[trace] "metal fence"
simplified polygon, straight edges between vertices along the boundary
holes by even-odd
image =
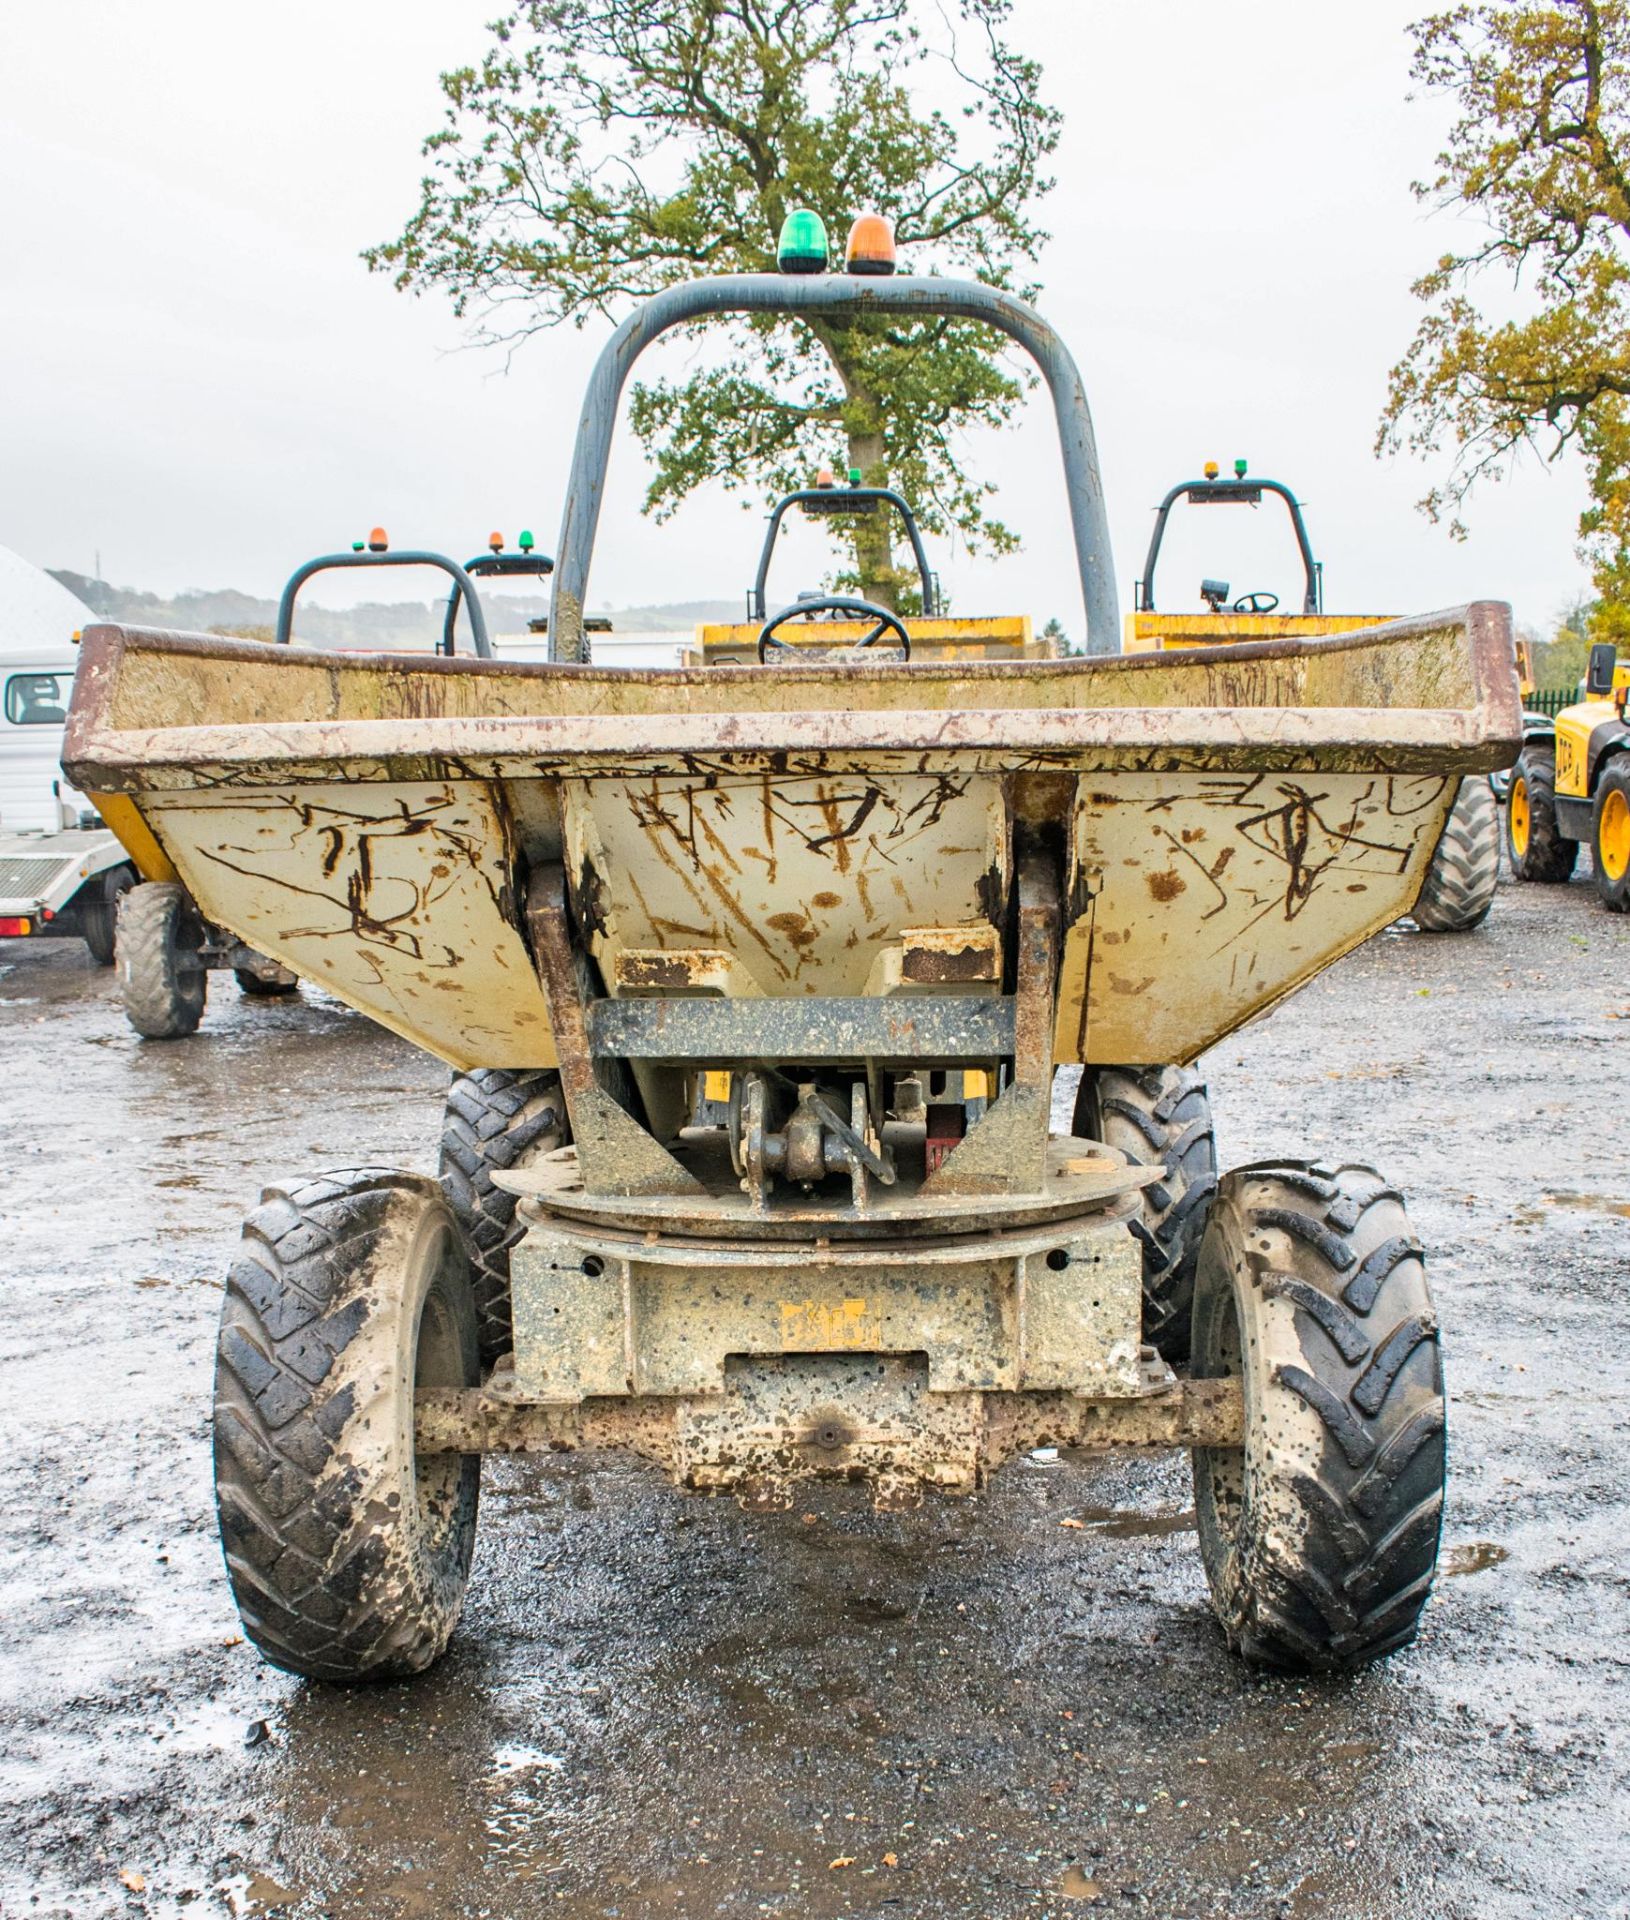
[[[1531,691],[1523,696],[1523,706],[1527,711],[1553,718],[1565,707],[1577,703],[1579,695],[1576,689],[1547,689]]]

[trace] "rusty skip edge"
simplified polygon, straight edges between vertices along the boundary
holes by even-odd
[[[1450,624],[1464,629],[1475,698],[1468,708],[1177,705],[1031,708],[1000,703],[1003,674],[1033,672],[1037,663],[986,663],[956,670],[971,697],[982,683],[992,687],[993,705],[917,710],[865,702],[867,684],[935,669],[864,667],[853,670],[855,704],[846,709],[773,710],[750,701],[725,712],[684,711],[683,692],[699,675],[684,669],[599,670],[390,655],[357,669],[352,655],[319,655],[337,670],[521,674],[538,680],[541,705],[554,675],[581,675],[615,686],[620,676],[676,688],[676,710],[666,714],[588,713],[239,723],[122,729],[111,722],[119,669],[129,647],[224,660],[265,655],[260,644],[105,626],[88,629],[62,757],[71,778],[88,791],[142,791],[170,768],[197,784],[253,785],[303,778],[457,777],[499,778],[557,771],[626,771],[630,765],[683,767],[695,755],[721,754],[783,767],[801,755],[824,764],[891,753],[994,757],[999,766],[1037,755],[1059,765],[1264,767],[1267,755],[1323,763],[1334,753],[1360,769],[1483,772],[1509,764],[1521,743],[1521,706],[1511,659],[1510,611],[1499,603],[1475,603],[1448,613],[1361,630],[1365,645]],[[1353,645],[1349,635],[1297,645],[1274,642],[1206,650],[1210,665]],[[1137,672],[1170,657],[1154,654],[1078,663],[1091,671]],[[761,669],[712,668],[705,675],[733,676],[750,689]]]
[[[1181,1379],[1160,1392],[1127,1399],[1095,1400],[1057,1391],[935,1394],[933,1400],[955,1404],[974,1424],[978,1459],[985,1471],[1039,1447],[1092,1452],[1124,1447],[1194,1448],[1236,1447],[1243,1444],[1244,1402],[1239,1378]],[[655,1395],[590,1398],[573,1405],[520,1404],[490,1387],[470,1390],[423,1388],[415,1393],[415,1438],[420,1453],[509,1453],[622,1448],[673,1474],[684,1454],[680,1428],[699,1406],[712,1414],[724,1395],[694,1399]],[[848,1451],[790,1424],[779,1437],[778,1454],[789,1477],[847,1476],[856,1469]]]

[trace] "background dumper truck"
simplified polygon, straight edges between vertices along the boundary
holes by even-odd
[[[1201,479],[1180,482],[1169,490],[1158,507],[1141,578],[1135,583],[1135,606],[1126,619],[1125,644],[1129,651],[1225,644],[1245,639],[1283,638],[1342,632],[1386,622],[1391,615],[1325,612],[1323,562],[1316,560],[1300,502],[1284,482],[1250,475],[1246,460],[1236,459],[1232,477],[1222,477],[1217,461],[1206,461]],[[1181,501],[1204,507],[1261,505],[1265,497],[1279,500],[1286,508],[1303,570],[1303,598],[1298,612],[1283,608],[1274,591],[1238,591],[1227,581],[1210,576],[1199,583],[1204,613],[1182,615],[1156,609],[1155,574],[1173,506]],[[1498,881],[1501,833],[1499,806],[1487,777],[1463,779],[1412,912],[1417,928],[1430,933],[1467,931],[1483,923],[1492,905]]]
[[[1511,763],[1522,734],[1508,609],[1491,602],[1337,633],[1121,656],[1101,477],[1080,374],[1042,316],[1006,291],[953,279],[810,274],[734,276],[672,287],[641,304],[607,344],[585,397],[552,577],[551,662],[349,655],[94,627],[71,718],[66,763],[87,791],[129,803],[208,916],[451,1064],[445,1181],[363,1166],[270,1191],[250,1216],[226,1288],[218,1356],[214,1451],[223,1544],[246,1632],[280,1666],[341,1682],[423,1670],[455,1630],[470,1568],[483,1452],[622,1446],[690,1487],[777,1509],[812,1475],[858,1483],[884,1506],[962,1492],[1026,1449],[1179,1446],[1193,1453],[1200,1548],[1225,1636],[1248,1659],[1299,1669],[1358,1665],[1410,1639],[1433,1579],[1444,1487],[1444,1388],[1424,1257],[1397,1187],[1368,1164],[1295,1158],[1214,1174],[1203,1087],[1170,1076],[1414,905],[1463,779]],[[770,611],[744,664],[618,670],[586,658],[583,610],[618,396],[644,347],[711,314],[943,317],[997,327],[1033,356],[1053,400],[1091,652],[1085,658],[920,658],[912,618],[836,595]],[[1083,1067],[1076,1134],[1050,1136],[1054,1070]]]

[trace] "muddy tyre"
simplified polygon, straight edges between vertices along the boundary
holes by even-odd
[[[1593,810],[1593,863],[1595,883],[1600,901],[1610,912],[1630,913],[1630,756],[1613,758],[1599,779]]]
[[[1459,791],[1412,912],[1416,926],[1427,933],[1468,931],[1482,923],[1491,908],[1498,882],[1501,830],[1500,810],[1485,776],[1473,776],[1461,780]]]
[[[245,1223],[240,1251],[226,1279],[215,1380],[214,1449],[218,1517],[230,1583],[247,1635],[271,1663],[308,1678],[347,1683],[406,1676],[424,1670],[443,1652],[462,1610],[475,1534],[479,1456],[417,1456],[413,1436],[414,1386],[467,1388],[478,1382],[475,1314],[460,1230],[436,1183],[424,1177],[371,1169],[330,1174],[287,1190],[270,1190]]]
[[[1353,1668],[1411,1640],[1433,1582],[1441,1520],[1445,1467],[1444,1395],[1436,1326],[1419,1243],[1412,1235],[1400,1196],[1369,1166],[1326,1168],[1296,1163],[1243,1169],[1221,1179],[1199,1259],[1194,1306],[1194,1376],[1243,1375],[1244,1449],[1197,1449],[1193,1457],[1199,1539],[1214,1605],[1232,1647],[1253,1662],[1295,1670]]]
[[[206,1001],[207,975],[201,952],[203,931],[185,888],[174,882],[144,882],[129,889],[120,903],[117,920],[116,963],[124,1009],[135,1031],[146,1039],[173,1039],[193,1034],[201,1021]]]
[[[1574,871],[1579,844],[1561,834],[1555,807],[1555,753],[1548,744],[1530,741],[1522,750],[1513,769],[1506,799],[1506,839],[1508,856],[1514,876],[1525,881],[1553,884],[1565,883]]]
[[[1147,1069],[1089,1068],[1083,1074],[1075,1108],[1074,1133],[1118,1148],[1138,1165],[1161,1165],[1164,1178],[1143,1190],[1141,1215],[1132,1224],[1143,1254],[1143,1337],[1171,1361],[1187,1358],[1196,1263],[1217,1176],[1215,1140],[1207,1088],[1192,1069],[1167,1066]]]
[[[510,1254],[525,1229],[516,1218],[517,1198],[494,1185],[492,1174],[515,1170],[563,1144],[568,1137],[565,1105],[557,1074],[550,1069],[482,1069],[454,1075],[445,1105],[439,1169],[441,1183],[465,1233],[479,1325],[481,1360],[488,1367],[511,1349]]]
[[[115,964],[118,915],[123,898],[137,885],[137,875],[132,867],[121,865],[104,872],[86,889],[88,896],[81,908],[81,936],[95,965],[108,968]]]

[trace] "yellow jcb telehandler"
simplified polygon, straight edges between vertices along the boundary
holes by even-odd
[[[1581,843],[1591,847],[1595,884],[1603,905],[1611,912],[1630,912],[1630,725],[1625,714],[1630,687],[1630,662],[1620,664],[1611,643],[1592,646],[1581,699],[1550,718],[1525,713],[1523,748],[1512,771],[1506,797],[1506,844],[1513,872],[1523,881],[1560,883],[1572,876]]]

